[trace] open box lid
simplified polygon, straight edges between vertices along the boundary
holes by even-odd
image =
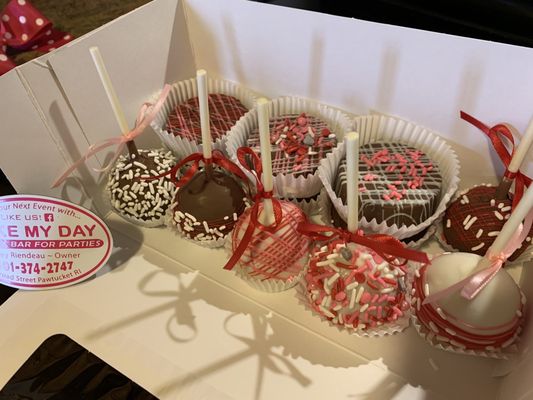
[[[492,152],[483,136],[458,118],[461,108],[490,124],[504,119],[523,131],[531,116],[533,77],[533,53],[531,49],[464,38],[236,0],[213,2],[206,0],[156,0],[49,54],[22,66],[0,78],[0,91],[11,95],[2,97],[1,117],[4,133],[16,132],[9,144],[0,148],[0,165],[18,191],[63,197],[107,214],[107,207],[101,196],[101,183],[90,167],[100,165],[110,155],[103,152],[77,173],[82,179],[56,191],[47,187],[67,164],[83,153],[89,144],[119,134],[118,129],[89,56],[88,47],[99,45],[129,121],[133,121],[139,105],[168,82],[191,78],[197,67],[206,68],[212,75],[236,81],[268,96],[293,95],[313,98],[356,114],[375,110],[404,117],[439,131],[454,147],[462,163],[463,188],[474,182],[493,180],[501,166],[491,160]],[[527,361],[502,380],[490,379],[496,363],[490,361],[447,354],[431,349],[418,339],[413,331],[387,339],[366,341],[333,332],[308,316],[293,301],[284,315],[302,326],[311,325],[316,333],[358,352],[368,359],[383,357],[390,369],[406,378],[411,383],[446,394],[452,376],[457,393],[494,396],[500,388],[514,394],[500,398],[518,398],[527,393],[526,383],[519,384],[533,367],[533,361]],[[185,245],[187,251],[183,261],[177,249],[168,249],[168,235],[160,230],[143,230],[145,244],[192,267],[202,258],[194,258],[203,250]],[[250,291],[245,295],[277,312],[282,311],[292,294],[270,297]],[[208,275],[222,285],[232,287],[233,276]],[[427,352],[439,359],[440,373],[427,364]],[[404,370],[405,357],[418,362],[417,369]],[[21,167],[21,154],[31,160],[31,168]],[[155,139],[148,134],[145,139],[148,144]],[[120,223],[111,222],[120,231]]]

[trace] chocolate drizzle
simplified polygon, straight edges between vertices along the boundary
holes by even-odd
[[[210,126],[211,134],[213,141],[225,135],[231,128],[248,110],[239,100],[234,97],[223,94],[209,94],[208,99]],[[174,136],[179,136],[192,141],[201,142],[201,130],[199,110],[199,102],[198,97],[194,97],[176,107],[173,112],[169,115],[167,123],[167,130],[174,134]]]
[[[359,217],[370,221],[375,219],[377,223],[386,222],[387,226],[419,225],[433,214],[439,202],[442,183],[442,179],[439,170],[423,152],[412,147],[398,143],[370,143],[360,147],[359,176]],[[339,166],[335,187],[336,194],[345,204],[347,195],[346,176],[346,161],[342,160]]]
[[[172,207],[173,213],[172,223],[188,238],[199,241],[212,241],[225,237],[233,228],[238,217],[244,212],[246,205],[245,201],[246,195],[240,184],[231,176],[217,169],[213,169],[209,180],[204,170],[198,173],[183,187],[178,190],[175,197],[175,202]]]

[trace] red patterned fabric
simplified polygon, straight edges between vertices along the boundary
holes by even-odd
[[[17,66],[8,56],[8,54],[14,54],[32,50],[33,51],[47,52],[55,49],[72,40],[72,35],[53,28],[51,22],[43,15],[27,0],[10,0],[3,10],[0,13],[0,76]]]

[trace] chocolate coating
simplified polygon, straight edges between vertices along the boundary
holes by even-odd
[[[304,175],[313,174],[317,169],[321,159],[325,157],[337,144],[337,139],[331,132],[325,122],[318,118],[304,114],[290,114],[271,118],[269,122],[272,148],[271,154],[272,164],[272,171],[274,175],[283,174]],[[258,127],[250,135],[247,142],[248,146],[260,154],[260,141]]]
[[[248,110],[237,98],[222,94],[209,94],[208,99],[210,126],[211,134],[213,141],[225,135],[231,128]],[[169,115],[167,123],[167,130],[177,136],[200,143],[201,139],[201,130],[198,97],[194,97],[176,107],[173,112]]]
[[[483,256],[492,244],[506,221],[511,216],[511,199],[493,200],[497,188],[493,186],[478,186],[471,189],[451,203],[446,211],[443,221],[443,235],[447,243],[457,250],[476,254]],[[522,246],[513,253],[509,260],[513,261],[529,247],[533,233],[533,227]]]
[[[169,177],[163,177],[154,181],[142,181],[141,178],[160,175],[170,170],[175,163],[175,159],[169,151],[162,150],[138,150],[138,154],[133,158],[129,155],[119,157],[115,166],[110,173],[106,189],[109,193],[112,207],[122,216],[136,220],[140,222],[155,223],[160,220],[162,221],[168,207],[171,203],[175,188]]]
[[[183,187],[176,192],[175,201],[173,205],[173,223],[187,238],[200,241],[208,241],[217,240],[226,236],[232,229],[239,215],[244,212],[246,205],[244,200],[246,195],[240,184],[231,176],[219,170],[214,169],[210,180],[204,170],[200,171]]]
[[[439,172],[439,168],[421,151],[407,145],[396,143],[384,143],[378,142],[364,145],[360,147],[359,174],[359,218],[364,218],[369,221],[375,219],[378,224],[384,222],[389,226],[418,225],[430,217],[438,206],[442,184],[442,178]],[[347,189],[346,172],[346,161],[342,160],[338,170],[337,178],[334,187],[336,195],[346,204]]]

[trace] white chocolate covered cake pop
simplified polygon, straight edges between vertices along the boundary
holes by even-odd
[[[500,352],[514,343],[521,331],[525,301],[525,296],[507,272],[500,270],[481,292],[472,300],[462,297],[459,290],[442,299],[433,303],[423,304],[426,297],[432,293],[438,292],[467,277],[472,273],[482,258],[478,255],[466,253],[451,253],[439,256],[432,260],[431,265],[425,266],[417,271],[412,290],[412,303],[416,317],[423,328],[421,333],[433,344],[440,344],[445,347],[450,346],[463,350],[475,350],[487,353]]]

